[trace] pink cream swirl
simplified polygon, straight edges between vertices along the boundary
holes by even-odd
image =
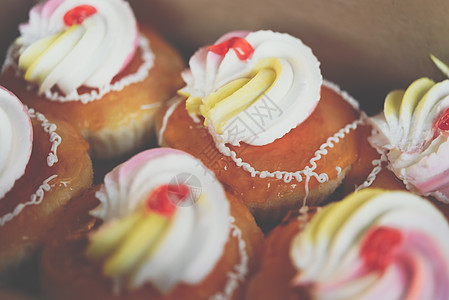
[[[388,159],[389,167],[405,184],[410,191],[426,196],[432,196],[443,202],[449,202],[449,79],[436,83],[428,78],[420,78],[415,81],[405,90],[396,90],[389,93],[386,98],[384,106],[384,112],[370,119],[374,129],[374,133],[370,138],[371,144],[381,152],[385,153]]]
[[[399,191],[392,192],[376,189],[365,189],[349,196],[339,202],[330,204],[316,214],[306,226],[305,230],[294,238],[290,254],[293,262],[298,269],[298,274],[294,280],[294,284],[309,287],[314,299],[365,299],[369,300],[410,299],[427,299],[442,300],[449,299],[449,248],[449,226],[446,219],[430,202],[412,193]]]

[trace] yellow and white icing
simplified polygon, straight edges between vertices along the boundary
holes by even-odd
[[[238,31],[229,33],[220,38],[214,45],[222,43],[232,38],[243,38],[254,50],[250,58],[243,60],[231,49],[223,55],[216,54],[205,47],[197,51],[189,61],[190,69],[182,73],[187,86],[179,92],[183,95],[188,96],[186,107],[190,115],[198,122],[200,115],[204,117],[204,121],[212,135],[222,142],[237,145],[243,142],[253,145],[266,145],[281,137],[306,119],[312,113],[320,98],[320,91],[322,79],[318,60],[313,54],[310,48],[303,44],[301,40],[287,34],[261,30],[254,32],[248,32]],[[274,115],[259,121],[249,112],[257,110],[262,101],[267,101],[277,109]],[[242,122],[250,129],[236,138],[229,125],[237,121]]]
[[[14,185],[15,181],[23,175],[30,158],[32,150],[33,132],[31,121],[27,110],[16,96],[4,88],[0,87],[0,201],[5,195]]]
[[[310,288],[313,299],[426,299],[449,299],[449,288],[447,284],[449,277],[449,226],[443,215],[425,199],[411,193],[399,191],[392,192],[376,189],[364,189],[347,197],[340,202],[330,204],[316,214],[305,227],[304,231],[297,234],[292,241],[290,252],[291,259],[298,272],[292,284]]]
[[[198,284],[211,272],[222,255],[231,230],[230,215],[230,207],[223,188],[218,181],[207,173],[205,167],[198,160],[187,154],[177,150],[159,148],[142,152],[116,168],[107,175],[103,184],[97,194],[101,204],[90,213],[104,221],[98,230],[91,235],[87,253],[88,258],[102,261],[103,271],[105,275],[114,279],[123,287],[133,289],[149,283],[163,293],[168,293],[178,284],[182,283],[190,285]],[[166,215],[153,211],[145,211],[145,202],[159,187],[172,183],[187,184],[191,194],[196,198],[185,205],[174,206],[173,214]],[[175,181],[181,174],[189,174],[188,178],[198,178],[196,185]],[[246,270],[244,264],[243,269],[245,276]]]
[[[253,177],[282,179],[284,182],[288,183],[294,180],[298,182],[304,182],[305,188],[305,196],[303,200],[305,206],[309,193],[309,188],[308,184],[311,178],[315,178],[319,183],[326,183],[329,179],[328,173],[316,173],[317,162],[331,150],[343,138],[352,131],[357,129],[359,125],[366,123],[366,115],[361,111],[360,118],[348,124],[336,132],[331,136],[315,151],[308,164],[304,169],[295,171],[275,170],[277,171],[263,170],[258,170],[253,167],[251,162],[245,161],[238,156],[237,152],[232,150],[228,145],[219,138],[212,134],[214,141],[214,145],[218,150],[223,155],[231,158],[236,165],[248,173]],[[168,123],[177,106],[184,100],[179,97],[171,99],[172,103],[169,106],[164,115],[159,133],[159,137],[158,141],[160,146],[164,144],[164,134]],[[359,105],[357,101],[345,91],[341,90],[337,85],[324,79],[323,85],[341,95],[346,102],[352,106],[355,110],[359,110]],[[342,170],[340,166],[335,166],[338,174],[340,174]]]
[[[369,141],[379,152],[385,153],[389,163],[388,167],[402,180],[411,191],[424,195],[431,195],[444,202],[449,202],[449,144],[448,140],[449,132],[438,127],[438,121],[449,107],[449,79],[437,83],[426,77],[415,80],[406,90],[396,90],[389,93],[385,100],[383,113],[369,119],[375,130]]]
[[[38,84],[38,94],[43,94],[51,100],[88,102],[99,98],[106,93],[112,90],[119,90],[131,83],[143,80],[146,76],[153,63],[153,55],[149,49],[147,39],[139,38],[139,34],[136,20],[129,4],[122,0],[99,0],[95,1],[79,0],[49,0],[34,7],[30,10],[28,23],[20,25],[20,34],[15,43],[18,48],[18,67],[23,71],[23,75],[27,81]],[[144,50],[143,58],[144,63],[136,74],[121,79],[119,83],[111,84],[112,80],[131,60],[138,45]],[[90,7],[94,12],[83,18],[81,22],[67,24],[64,17],[72,11],[84,6]],[[79,95],[77,89],[82,86],[93,88],[92,92]],[[54,87],[58,88],[63,94],[55,93]]]

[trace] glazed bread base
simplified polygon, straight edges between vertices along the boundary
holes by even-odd
[[[301,214],[298,210],[290,212],[279,226],[272,230],[268,236],[265,243],[265,250],[262,259],[262,263],[259,272],[251,279],[246,292],[246,300],[292,299],[302,299],[307,300],[311,298],[307,290],[297,288],[292,285],[292,281],[297,272],[294,267],[290,258],[290,248],[292,240],[298,233],[302,231],[307,222],[309,222],[316,211],[316,208],[307,208],[305,213]]]
[[[62,215],[62,209],[70,199],[91,186],[93,176],[92,165],[88,152],[88,145],[75,129],[63,122],[57,122],[56,132],[62,140],[57,149],[58,162],[49,168],[47,164],[47,156],[52,146],[48,133],[44,131],[41,125],[36,119],[32,118],[34,135],[32,155],[23,176],[16,181],[15,185],[0,202],[0,215],[5,221],[5,216],[13,213],[20,203],[27,203],[32,195],[36,195],[40,203],[26,206],[19,214],[3,224],[0,229],[0,273],[14,272],[17,267],[35,253],[46,239],[48,231],[55,226]]]
[[[228,146],[230,150],[235,152],[238,158],[260,171],[282,171],[295,172],[309,168],[314,170],[309,176],[301,174],[298,179],[293,177],[290,181],[273,177],[254,176],[243,167],[238,166],[232,158],[221,153],[218,149],[209,133],[202,123],[195,123],[187,113],[183,100],[176,104],[166,105],[164,113],[160,115],[157,125],[160,144],[187,152],[198,158],[210,169],[229,192],[239,199],[245,202],[255,216],[259,224],[263,224],[267,222],[279,222],[288,210],[298,208],[303,204],[314,205],[319,203],[333,192],[358,156],[358,145],[359,131],[350,129],[341,136],[338,132],[357,121],[358,112],[335,91],[330,88],[323,86],[322,91],[322,98],[315,110],[306,121],[273,143],[263,146],[254,146],[243,144],[239,147]],[[329,179],[319,182],[315,175],[321,176],[325,174]],[[336,138],[331,141],[332,147],[328,143],[331,137]],[[326,142],[328,146],[321,149]]]

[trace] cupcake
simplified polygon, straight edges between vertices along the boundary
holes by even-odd
[[[368,187],[375,181],[377,186],[382,186],[391,182],[391,187],[405,188],[414,193],[439,200],[445,203],[449,202],[449,141],[449,80],[437,81],[424,77],[416,80],[405,90],[394,90],[386,96],[383,112],[369,119],[372,129],[366,128],[365,135],[373,149],[365,142],[364,159],[358,163],[358,173],[351,176],[354,183],[356,178],[366,178],[367,172],[369,177],[360,187]]]
[[[42,245],[50,229],[56,225],[63,209],[69,200],[91,186],[92,180],[92,167],[88,152],[88,145],[75,129],[63,122],[50,119],[41,113],[22,105],[18,98],[4,88],[0,88],[0,239],[0,275],[6,275],[11,272],[15,273],[19,267],[28,262]]]
[[[158,124],[159,144],[185,151],[198,158],[211,169],[230,193],[245,203],[261,225],[277,223],[287,211],[305,204],[317,204],[323,202],[339,185],[353,162],[357,159],[358,135],[356,129],[363,121],[356,101],[333,84],[322,79],[318,61],[310,49],[298,39],[290,35],[269,31],[258,31],[254,32],[239,31],[226,34],[213,45],[202,48],[190,58],[190,69],[182,74],[186,85],[180,92],[181,96],[167,104]]]
[[[59,232],[54,233],[55,238],[46,245],[42,255],[41,274],[44,296],[49,299],[174,299],[240,299],[247,279],[255,269],[261,249],[263,236],[245,205],[226,192],[218,181],[205,172],[205,166],[192,156],[177,150],[159,148],[141,152],[107,174],[103,184],[74,202],[67,215],[66,226],[59,228]]]
[[[449,224],[442,214],[428,201],[412,193],[401,191],[388,191],[380,189],[364,189],[349,196],[339,202],[334,202],[315,212],[303,210],[300,214],[292,215],[290,219],[269,234],[261,268],[250,283],[246,299],[432,299],[449,299],[449,289],[447,285],[449,275]]]
[[[149,144],[154,134],[154,117],[157,110],[166,99],[179,88],[182,81],[179,74],[184,67],[183,61],[175,50],[152,29],[142,24],[138,25],[130,5],[122,0],[102,0],[81,2],[74,0],[49,0],[34,6],[30,11],[28,22],[19,27],[20,35],[10,47],[4,64],[0,82],[14,92],[25,104],[38,110],[50,117],[62,119],[74,125],[90,144],[92,157],[100,159],[108,159],[127,155]]]

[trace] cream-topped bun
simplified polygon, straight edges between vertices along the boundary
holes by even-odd
[[[287,34],[261,30],[255,32],[237,31],[226,34],[213,45],[201,48],[190,59],[190,69],[182,73],[187,86],[179,92],[188,97],[186,108],[195,121],[199,121],[198,116],[203,116],[205,124],[212,136],[220,142],[238,145],[242,142],[253,145],[266,145],[283,136],[305,120],[314,110],[320,98],[322,79],[318,61],[309,47],[303,44],[301,40]],[[278,109],[269,110],[263,113],[276,114],[269,121],[260,123],[253,112],[262,101],[268,101]],[[240,121],[250,129],[243,132],[236,133],[232,124]]]
[[[34,5],[30,11],[28,22],[19,26],[20,34],[8,50],[0,76],[0,82],[18,96],[24,104],[37,110],[48,117],[65,121],[76,127],[89,144],[92,158],[106,160],[120,158],[124,159],[153,144],[154,122],[157,111],[164,102],[172,97],[182,85],[181,71],[185,68],[183,60],[174,48],[170,45],[152,28],[143,24],[138,24],[130,4],[124,0],[46,0]]]
[[[230,207],[223,188],[217,180],[207,172],[204,165],[193,157],[181,151],[161,148],[142,152],[116,168],[105,177],[104,183],[96,195],[101,204],[90,213],[105,222],[90,237],[87,253],[89,259],[102,261],[103,274],[116,280],[120,288],[135,289],[149,282],[162,293],[169,293],[178,283],[198,284],[211,272],[222,255],[230,230]]]
[[[306,226],[303,232],[297,234],[291,242],[290,257],[297,270],[293,285],[310,288],[312,299],[449,299],[449,288],[447,284],[449,280],[449,226],[443,215],[427,200],[411,193],[399,191],[394,192],[377,189],[366,189],[352,194],[340,202],[330,204],[316,214]]]
[[[409,190],[427,196],[433,196],[443,202],[449,202],[449,79],[436,83],[428,78],[420,78],[412,83],[406,90],[396,90],[389,93],[385,99],[384,112],[370,119],[375,131],[368,141],[380,152],[385,153],[389,163],[389,168],[402,180]]]
[[[19,29],[21,34],[15,42],[19,47],[19,67],[24,73],[24,78],[28,81],[35,83],[39,86],[38,93],[43,94],[51,98],[51,90],[56,87],[67,96],[64,100],[74,100],[78,98],[77,88],[84,86],[101,90],[110,84],[113,78],[126,66],[133,56],[137,46],[138,32],[136,20],[129,4],[121,0],[100,0],[94,1],[72,0],[49,0],[34,7],[30,10],[28,23],[21,25]]]
[[[0,202],[3,197],[14,185],[15,181],[23,175],[30,158],[32,150],[33,136],[33,131],[31,121],[29,116],[27,110],[16,96],[4,88],[0,86]]]

